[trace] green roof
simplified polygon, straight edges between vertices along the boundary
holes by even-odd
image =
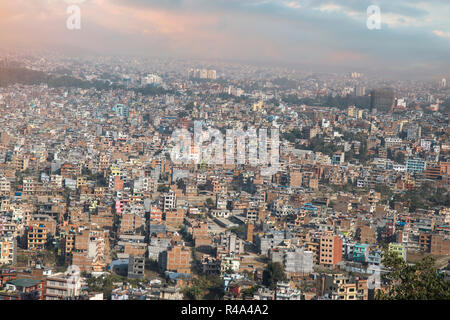
[[[22,278],[23,279],[19,279],[8,281],[7,284],[9,284],[13,285],[17,287],[29,287],[37,285],[40,281],[32,279]]]

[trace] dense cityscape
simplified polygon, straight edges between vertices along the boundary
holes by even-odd
[[[2,58],[0,73],[1,146],[0,171],[1,208],[0,213],[0,299],[163,300],[200,299],[291,300],[361,300],[391,298],[397,295],[421,295],[420,291],[403,293],[388,276],[401,266],[426,264],[437,271],[438,292],[428,293],[447,298],[450,245],[450,149],[449,136],[450,88],[444,79],[429,81],[391,81],[369,77],[359,72],[340,74],[303,73],[297,70],[226,63],[194,63],[179,60],[112,57],[72,58],[59,55],[27,56],[11,54]],[[279,130],[279,164],[276,171],[263,175],[261,166],[244,155],[245,160],[219,164],[193,160],[180,163],[173,160],[174,131],[180,127],[192,132],[197,120],[204,129],[215,128],[222,132],[235,127]],[[204,150],[209,141],[204,141],[200,148]]]
[[[390,305],[404,317],[415,308],[441,310],[435,304],[450,299],[450,1],[421,0],[0,0],[0,298],[14,317],[52,313],[60,319],[72,316],[104,318],[111,311],[114,318],[162,316],[167,319],[246,317],[250,318],[309,317],[307,307],[311,307],[312,317],[367,316],[377,310],[382,318],[391,313],[384,308]]]

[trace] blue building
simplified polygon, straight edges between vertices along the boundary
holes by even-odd
[[[110,109],[118,116],[124,117],[128,117],[129,115],[129,110],[128,106],[126,106],[122,104],[118,104]]]
[[[318,207],[317,207],[310,203],[305,203],[303,207],[300,208],[300,213],[304,213],[306,210],[306,213],[310,213],[314,214],[314,215],[318,213]]]
[[[339,165],[344,162],[344,154],[337,154],[333,155],[332,160],[331,158],[332,165]]]
[[[369,251],[367,264],[377,266],[381,265],[381,258],[382,254],[380,250],[374,249],[370,249]]]
[[[369,245],[367,244],[355,244],[354,248],[353,249],[353,254],[352,261],[357,262],[363,263],[368,261],[367,260],[369,251]]]
[[[108,270],[116,273],[117,274],[125,276],[127,275],[128,269],[129,259],[119,259],[112,261],[108,268]]]
[[[416,158],[412,159],[408,159],[406,162],[406,168],[407,172],[412,173],[420,173],[424,171],[426,167],[426,162],[423,160],[419,158]]]

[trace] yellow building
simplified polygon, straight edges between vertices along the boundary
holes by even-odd
[[[115,166],[111,166],[110,168],[111,174],[111,176],[120,176],[121,174],[121,169],[119,167]]]
[[[355,106],[350,106],[348,109],[348,116],[351,117],[355,117],[356,113],[356,109],[357,110]]]
[[[404,245],[404,244],[393,243],[389,243],[388,252],[390,253],[394,253],[398,255],[398,257],[403,258],[401,259],[406,260],[406,249]]]
[[[260,100],[259,102],[253,104],[253,111],[258,111],[262,110],[263,106],[262,100],[261,102]]]
[[[77,177],[76,186],[78,188],[79,188],[86,185],[87,181],[87,178],[85,177]]]
[[[341,283],[343,284],[338,284],[337,295],[337,300],[358,300],[357,297],[357,292],[356,283]]]
[[[359,109],[357,112],[357,118],[360,119],[363,117],[363,110]]]
[[[48,231],[44,224],[34,224],[29,227],[27,240],[28,238],[28,249],[33,250],[41,250],[45,248],[45,243],[46,245],[48,235]]]
[[[0,238],[0,265],[10,265],[15,263],[15,249],[16,251],[15,243],[15,239],[12,237],[4,237]]]

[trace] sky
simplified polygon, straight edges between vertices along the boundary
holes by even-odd
[[[2,48],[11,49],[21,48],[30,49],[63,49],[68,51],[101,54],[139,55],[193,59],[201,59],[278,64],[297,67],[319,72],[351,71],[366,72],[376,71],[390,76],[417,77],[442,77],[450,73],[450,1],[442,0],[227,0],[0,0],[0,42]],[[80,8],[81,30],[69,30],[66,25],[69,15],[67,8],[75,4]],[[371,4],[380,8],[380,29],[368,29],[367,24],[367,9]]]

